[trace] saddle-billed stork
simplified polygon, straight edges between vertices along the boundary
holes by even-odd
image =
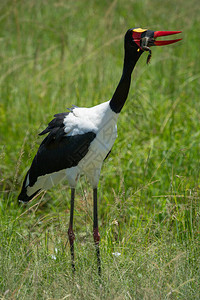
[[[78,179],[81,174],[86,175],[93,189],[93,200],[94,204],[93,211],[93,235],[97,254],[98,274],[101,275],[101,265],[99,247],[100,236],[98,228],[97,197],[97,188],[101,169],[103,162],[110,152],[115,140],[117,136],[117,123],[118,117],[124,105],[128,95],[131,81],[131,74],[139,58],[144,51],[150,52],[147,59],[147,64],[151,57],[150,46],[158,46],[172,44],[182,39],[159,41],[155,38],[180,33],[180,31],[154,31],[138,28],[132,28],[126,32],[124,40],[124,46],[125,52],[122,76],[111,100],[105,102],[96,106],[88,108],[74,106],[67,112],[55,114],[53,119],[48,125],[39,135],[48,134],[42,142],[25,177],[21,192],[18,198],[19,202],[27,202],[37,195],[40,191],[49,189],[63,179],[67,179],[71,189],[71,204],[69,226],[68,232],[73,270],[75,270],[74,257],[74,242],[75,236],[73,230],[73,219],[75,190]]]

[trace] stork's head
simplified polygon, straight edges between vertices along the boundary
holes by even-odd
[[[171,44],[179,41],[182,39],[168,40],[162,40],[158,41],[156,40],[158,37],[167,36],[175,34],[181,33],[181,31],[154,31],[145,29],[137,28],[133,28],[128,30],[125,36],[125,47],[131,48],[135,48],[138,52],[142,51],[148,51],[149,53],[147,60],[147,64],[150,60],[151,56],[151,51],[150,47],[153,46],[161,46]]]

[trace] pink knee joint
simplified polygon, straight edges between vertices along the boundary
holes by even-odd
[[[97,227],[93,229],[93,235],[95,243],[95,244],[99,244],[100,239],[100,235],[98,229],[98,227]]]
[[[69,226],[68,233],[70,244],[71,245],[73,245],[73,243],[75,239],[75,235],[71,226],[70,228]]]

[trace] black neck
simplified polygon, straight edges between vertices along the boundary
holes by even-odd
[[[139,58],[143,51],[139,51],[139,53],[135,48],[135,52],[133,49],[125,49],[125,55],[124,59],[123,72],[119,83],[115,91],[111,100],[110,101],[110,106],[112,110],[116,113],[119,113],[123,107],[127,98],[129,91],[131,80],[131,75],[134,68]]]

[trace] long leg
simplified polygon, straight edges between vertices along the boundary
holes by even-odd
[[[99,276],[101,276],[101,265],[100,252],[99,248],[100,236],[98,229],[98,217],[97,200],[97,188],[96,188],[94,189],[93,190],[93,199],[94,203],[93,210],[94,208],[93,215],[93,234],[96,250],[97,257],[98,271]]]
[[[74,244],[75,236],[73,230],[73,223],[74,207],[74,200],[75,192],[75,188],[71,188],[71,200],[70,215],[70,219],[68,233],[70,245],[70,249],[71,255],[72,266],[73,272],[75,271],[74,254]]]

